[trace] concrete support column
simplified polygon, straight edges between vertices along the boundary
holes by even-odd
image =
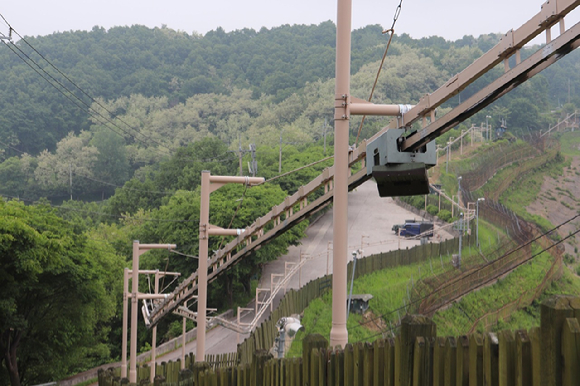
[[[347,243],[348,237],[347,219],[348,211],[348,169],[349,123],[348,104],[350,100],[350,63],[351,41],[351,24],[352,0],[338,0],[337,19],[335,113],[335,176],[333,218],[333,273],[332,326],[330,334],[330,343],[331,347],[339,346],[344,347],[348,341],[348,332],[346,327],[347,313],[346,307],[347,293],[347,265],[348,261],[347,254],[348,247]]]

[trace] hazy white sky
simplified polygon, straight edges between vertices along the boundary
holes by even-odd
[[[170,28],[190,33],[194,31],[202,34],[221,26],[227,31],[245,28],[259,29],[264,26],[268,28],[285,24],[316,24],[328,20],[336,21],[336,0],[215,0],[211,1],[187,0],[3,0],[0,4],[0,12],[14,28],[23,36],[47,35],[58,31],[89,30],[96,25],[107,28],[137,24],[153,27],[165,24]],[[483,33],[500,32],[504,33],[510,29],[518,27],[539,11],[543,0],[403,0],[402,9],[395,33],[407,33],[416,38],[436,35],[453,40],[469,35],[477,36]],[[353,29],[370,24],[379,24],[386,28],[391,26],[399,0],[353,0]],[[0,19],[0,32],[7,34],[8,27]]]

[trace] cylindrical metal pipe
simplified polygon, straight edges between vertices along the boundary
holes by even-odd
[[[217,183],[236,183],[243,184],[247,183],[249,185],[255,185],[263,183],[266,180],[262,177],[249,177],[227,176],[211,176],[208,182]]]
[[[208,253],[209,221],[210,171],[202,171],[201,182],[201,195],[200,216],[198,274],[198,293],[197,316],[197,331],[196,362],[204,362],[205,346],[206,313],[207,299],[207,267]],[[238,177],[228,177],[231,178],[240,178]]]
[[[138,312],[138,283],[139,261],[139,241],[135,240],[133,244],[132,280],[131,316],[131,331],[130,354],[130,360],[129,379],[130,383],[136,383],[137,381],[136,365],[137,349],[137,334]]]
[[[138,250],[144,252],[151,249],[175,249],[177,245],[173,244],[139,244],[138,246]]]
[[[127,378],[127,345],[128,323],[128,289],[129,271],[126,267],[124,270],[123,305],[122,338],[121,371],[121,378]]]
[[[181,273],[175,272],[166,272],[155,270],[139,270],[139,274],[156,274],[158,271],[160,275],[179,276],[181,275]],[[129,275],[132,275],[132,270],[129,269],[128,271]]]
[[[140,300],[152,300],[163,299],[167,298],[168,295],[164,294],[158,294],[142,293],[138,293],[137,295],[137,299]],[[133,294],[129,294],[127,298],[133,298]]]
[[[355,115],[384,116],[400,116],[402,113],[401,109],[401,105],[380,105],[369,103],[349,103],[350,114]]]
[[[185,365],[186,345],[186,324],[187,320],[184,316],[182,319],[182,340],[181,361],[181,370],[185,370]]]
[[[336,102],[335,115],[335,177],[333,215],[333,284],[332,307],[332,326],[330,334],[330,347],[340,346],[344,347],[348,341],[348,332],[346,327],[347,273],[347,250],[348,230],[347,226],[348,204],[348,169],[349,123],[348,117],[341,114],[342,108]],[[344,102],[348,104],[350,88],[351,23],[352,9],[352,0],[337,0],[337,7],[336,70],[335,100],[344,95]]]
[[[156,375],[156,348],[157,330],[157,326],[152,327],[152,340],[150,372],[150,383],[152,384],[154,383],[154,379]],[[159,274],[160,276],[159,270],[155,270],[154,289],[154,293],[157,294],[159,293]]]
[[[229,235],[238,236],[245,232],[245,229],[234,229],[214,228],[210,228],[208,232],[209,235],[225,236]]]

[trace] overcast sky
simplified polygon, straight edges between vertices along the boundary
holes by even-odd
[[[23,36],[47,35],[57,31],[89,30],[96,25],[106,28],[139,24],[151,27],[159,27],[164,24],[173,29],[204,34],[221,26],[227,31],[245,28],[259,29],[264,26],[269,28],[285,24],[316,24],[329,20],[336,21],[336,0],[215,0],[209,1],[187,0],[4,0],[0,6],[0,13]],[[407,33],[416,38],[436,35],[453,40],[469,35],[478,36],[483,33],[498,32],[504,33],[510,29],[518,27],[539,11],[543,0],[403,0],[402,11],[395,29],[398,34]],[[370,24],[379,24],[386,28],[390,28],[399,0],[353,0],[353,29]],[[0,32],[7,34],[7,27],[0,19]]]

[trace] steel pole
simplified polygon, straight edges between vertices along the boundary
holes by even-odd
[[[335,108],[335,176],[333,215],[333,284],[332,307],[332,327],[330,333],[330,347],[344,347],[348,341],[348,332],[346,327],[347,275],[348,230],[347,226],[348,204],[348,162],[349,126],[348,105],[350,98],[350,66],[351,44],[351,26],[352,0],[337,0],[336,69]]]
[[[152,329],[152,340],[150,372],[150,383],[153,385],[156,374],[156,350],[157,328],[156,324]],[[159,293],[159,270],[155,271],[154,288],[154,293],[157,294]]]
[[[129,277],[128,268],[124,268],[124,279],[123,302],[123,310],[122,333],[122,338],[121,371],[121,378],[127,378],[127,346],[128,324],[128,283]]]
[[[209,207],[210,185],[210,171],[202,171],[201,186],[200,224],[199,243],[198,276],[198,294],[197,317],[197,333],[196,356],[196,362],[204,362],[205,344],[206,314],[207,298],[207,272],[209,224]]]
[[[350,309],[352,300],[352,295],[354,282],[354,278],[355,274],[357,257],[356,253],[353,253],[353,268],[351,277],[350,290],[348,301],[347,312],[347,320],[350,313]]]
[[[136,363],[137,351],[137,334],[138,312],[138,285],[139,263],[139,241],[135,240],[133,244],[132,280],[131,316],[131,330],[130,355],[129,383],[137,383]]]
[[[184,316],[182,319],[182,340],[181,361],[181,370],[185,370],[186,342],[186,324],[187,320]]]
[[[479,202],[479,198],[476,203],[476,226],[477,230],[476,231],[476,244],[479,248],[479,217],[478,212]]]
[[[458,267],[461,268],[461,261],[462,249],[462,245],[463,225],[463,213],[460,214],[459,223],[459,234],[460,232],[459,240],[459,244],[458,263]]]

